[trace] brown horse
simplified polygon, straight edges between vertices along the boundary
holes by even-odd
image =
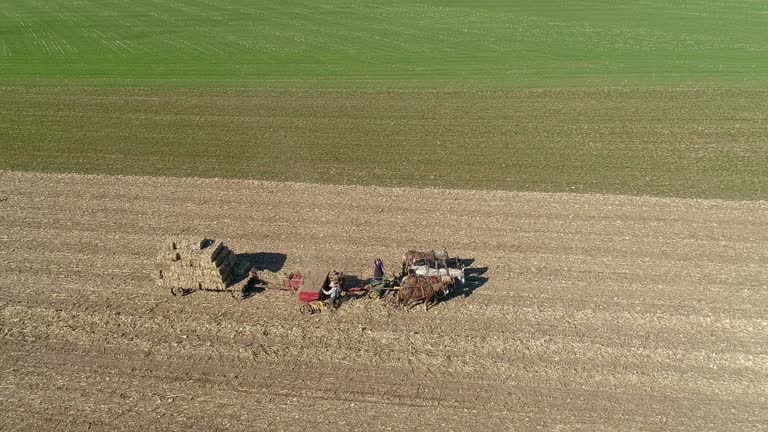
[[[404,309],[412,302],[414,306],[420,302],[424,301],[424,310],[427,311],[432,302],[448,293],[453,284],[452,278],[431,276],[426,277],[411,274],[404,277],[400,285],[400,289],[397,294],[397,299],[398,305]]]
[[[407,273],[408,268],[420,263],[431,267],[435,267],[437,261],[445,262],[448,258],[447,250],[418,251],[413,249],[406,251],[402,258],[402,270],[404,274]]]

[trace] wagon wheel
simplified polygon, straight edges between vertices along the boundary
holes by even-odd
[[[368,297],[371,299],[375,299],[380,297],[381,292],[380,291],[375,289],[371,289],[368,293]]]
[[[299,309],[301,313],[307,315],[311,315],[315,313],[316,312],[314,307],[310,304],[304,304]]]

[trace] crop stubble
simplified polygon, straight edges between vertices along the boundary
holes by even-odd
[[[0,201],[2,318],[0,404],[2,429],[105,428],[109,430],[247,428],[338,430],[376,424],[398,430],[426,430],[563,426],[582,430],[759,429],[766,424],[768,377],[766,271],[768,211],[765,203],[552,194],[343,187],[247,181],[60,175],[0,172]],[[430,310],[402,313],[366,299],[347,303],[337,312],[303,317],[284,292],[263,292],[241,303],[217,293],[197,293],[177,299],[152,283],[149,270],[164,236],[182,234],[224,239],[235,251],[287,253],[286,270],[319,264],[357,272],[369,271],[371,258],[381,256],[392,270],[401,251],[409,247],[447,246],[452,253],[476,259],[472,267],[488,269],[469,278],[475,289]]]

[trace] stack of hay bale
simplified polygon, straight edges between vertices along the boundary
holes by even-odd
[[[237,276],[237,260],[234,252],[224,245],[221,241],[206,239],[201,241],[179,240],[169,240],[163,247],[158,256],[155,276],[159,285],[172,290],[179,289],[224,290],[234,283]]]

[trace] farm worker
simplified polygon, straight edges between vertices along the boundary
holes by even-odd
[[[322,289],[323,294],[325,294],[329,299],[331,303],[334,307],[338,307],[338,300],[341,290],[338,282],[334,280],[330,282],[328,289]]]
[[[373,278],[372,285],[378,285],[382,283],[385,275],[384,270],[384,263],[380,258],[376,258],[373,263],[374,265]]]

